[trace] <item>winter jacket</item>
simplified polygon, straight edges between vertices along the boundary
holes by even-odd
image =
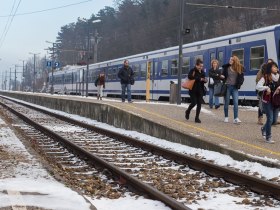
[[[214,85],[220,82],[221,81],[220,77],[221,75],[221,71],[220,69],[214,70],[212,67],[209,71],[209,76],[208,87],[210,88],[214,88]],[[210,84],[210,78],[212,78],[214,82],[214,84]]]
[[[104,74],[100,74],[97,79],[97,85],[102,86],[105,88],[105,75]]]
[[[237,89],[240,89],[244,82],[244,67],[242,67],[242,72],[240,74],[238,73],[235,86],[236,86]],[[230,64],[226,64],[222,66],[223,68],[222,76],[223,74],[225,78],[224,77],[224,81],[226,81],[228,76],[229,67],[231,66]]]
[[[120,79],[121,84],[131,84],[134,80],[134,73],[131,67],[128,66],[128,67],[123,66],[119,71],[118,74],[118,76]]]
[[[200,73],[196,68],[195,66],[193,69],[191,69],[188,75],[188,78],[191,79],[195,79],[194,85],[192,89],[193,90],[189,90],[190,93],[193,93],[198,94],[202,96],[206,93],[203,92],[205,91],[204,87],[204,83],[206,82],[202,81],[201,82],[201,78],[205,78],[205,72],[202,70]]]

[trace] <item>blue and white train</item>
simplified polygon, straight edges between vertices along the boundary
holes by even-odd
[[[184,79],[192,66],[193,68],[196,59],[201,58],[204,62],[206,76],[210,67],[211,60],[215,59],[219,60],[220,66],[228,62],[231,55],[237,55],[245,67],[245,81],[239,92],[239,100],[255,103],[256,99],[255,82],[255,77],[262,63],[271,58],[279,64],[280,54],[280,25],[276,25],[258,29],[192,43],[183,45],[183,63],[182,74]],[[147,77],[150,79],[150,99],[155,100],[167,99],[170,95],[170,81],[177,81],[178,67],[178,46],[144,53],[98,63],[89,65],[88,80],[88,90],[89,95],[96,95],[97,91],[94,82],[100,71],[105,72],[106,76],[106,88],[104,91],[104,96],[119,96],[121,92],[120,82],[117,76],[118,71],[122,67],[124,59],[128,59],[132,68],[135,73],[135,83],[132,87],[132,94],[133,98],[145,98]],[[85,80],[86,72],[86,66],[69,66],[55,72],[53,79],[49,74],[49,86],[54,78],[54,89],[55,92],[64,91],[73,94],[83,94],[86,88]],[[187,91],[183,89],[181,93],[184,100],[189,97]],[[150,73],[149,78],[147,75],[149,65]]]

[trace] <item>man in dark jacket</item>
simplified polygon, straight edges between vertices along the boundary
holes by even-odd
[[[127,99],[129,103],[132,103],[131,96],[131,85],[134,84],[134,73],[131,67],[129,67],[129,61],[127,60],[124,61],[124,66],[119,70],[118,75],[118,76],[120,79],[122,91],[121,99],[122,97],[122,102],[125,102],[125,92],[127,89]]]

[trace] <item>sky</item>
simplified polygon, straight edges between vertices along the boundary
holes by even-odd
[[[22,66],[22,60],[27,60],[34,57],[33,55],[28,53],[40,53],[40,57],[48,56],[46,48],[51,47],[51,44],[46,43],[46,41],[55,42],[57,35],[61,28],[63,26],[77,21],[78,17],[85,18],[90,18],[92,14],[97,14],[99,10],[104,8],[106,6],[114,7],[114,0],[34,0],[0,0],[1,4],[0,11],[0,71],[0,79],[2,82],[2,74],[6,71],[10,71],[10,67],[14,72],[15,65]],[[22,15],[15,15],[8,30],[5,30],[7,23],[11,18],[6,17],[11,14],[11,10],[17,14],[32,13],[34,14]],[[46,10],[60,7],[65,7],[63,8],[36,13],[32,12]],[[76,4],[72,6],[68,6],[66,5]]]

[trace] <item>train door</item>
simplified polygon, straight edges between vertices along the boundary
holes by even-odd
[[[158,62],[157,59],[151,59],[153,60],[148,60],[147,63],[146,81],[146,101],[153,100],[155,100],[156,99],[154,95],[154,93],[157,87],[155,80],[156,75],[157,71]]]
[[[146,101],[152,100],[156,99],[154,97],[154,91],[156,88],[157,87],[155,81],[155,77],[158,63],[157,59],[151,59],[153,60],[148,60],[147,64],[146,81]]]
[[[221,47],[216,49],[218,50],[217,51],[216,58],[219,62],[219,66],[221,69],[223,65],[228,62],[226,59],[225,47]]]

